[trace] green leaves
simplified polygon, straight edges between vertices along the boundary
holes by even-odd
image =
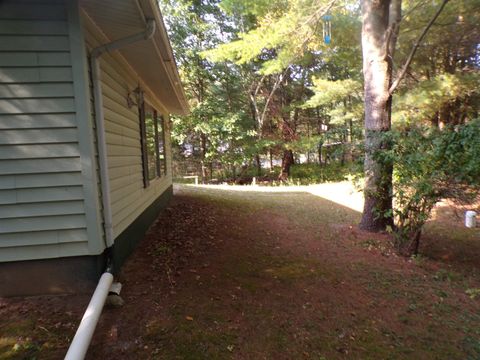
[[[394,130],[386,134],[384,140],[392,144],[390,150],[385,150],[377,154],[378,161],[387,161],[394,164],[394,175],[393,179],[396,227],[395,231],[396,243],[401,252],[409,247],[428,219],[433,206],[441,199],[452,199],[463,202],[467,202],[480,192],[480,131],[480,118],[454,128],[440,130],[420,125],[406,127],[401,129]]]
[[[312,80],[314,86],[310,88],[316,93],[305,103],[304,107],[308,107],[311,108],[319,106],[324,106],[330,104],[336,104],[341,102],[346,99],[351,98],[360,100],[363,96],[362,92],[363,90],[363,85],[358,81],[352,79],[338,80],[334,81],[315,77]]]
[[[331,8],[333,1],[319,0],[292,0],[288,1],[282,0],[270,1],[267,8],[263,2],[253,7],[250,0],[242,1],[225,1],[222,6],[232,12],[240,12],[244,14],[254,13],[257,17],[256,26],[248,31],[238,33],[236,40],[221,45],[214,49],[203,52],[202,56],[214,62],[231,61],[239,65],[258,61],[263,62],[259,72],[264,75],[280,73],[289,65],[299,63],[306,54],[313,51],[317,52],[326,50],[327,46],[318,40],[321,36],[319,30],[322,15]]]
[[[468,72],[464,73],[450,74],[446,73],[439,75],[431,79],[419,82],[413,89],[409,89],[400,95],[394,98],[394,112],[393,117],[394,121],[402,123],[410,123],[430,120],[444,106],[456,101],[461,102],[460,108],[468,115],[473,114],[478,105],[477,103],[464,101],[473,95],[480,95],[480,73],[476,72]]]

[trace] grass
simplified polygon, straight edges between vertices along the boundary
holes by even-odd
[[[410,260],[392,259],[394,263],[407,261],[413,265],[413,273],[405,274],[400,271],[392,272],[390,267],[374,258],[373,263],[367,261],[354,263],[350,276],[335,272],[335,281],[358,281],[378,299],[396,302],[400,299],[406,302],[402,309],[396,309],[395,321],[401,326],[400,330],[392,331],[386,324],[384,328],[378,328],[376,324],[365,321],[357,330],[355,341],[340,340],[330,335],[316,334],[320,328],[311,322],[305,325],[311,339],[316,339],[308,345],[315,350],[310,355],[320,356],[326,353],[342,352],[344,346],[354,352],[369,354],[368,358],[407,358],[411,357],[428,359],[443,358],[480,357],[475,340],[478,335],[476,328],[480,323],[478,318],[470,311],[463,311],[465,315],[470,317],[471,321],[458,332],[460,324],[456,316],[462,309],[458,296],[468,282],[478,282],[478,278],[471,276],[466,279],[462,271],[445,264],[441,268],[434,270],[439,264],[430,260],[430,254],[426,253]],[[319,199],[315,200],[309,195],[294,193],[274,194],[264,193],[222,192],[218,194],[213,191],[199,189],[195,191],[196,196],[237,212],[245,211],[250,212],[268,211],[271,217],[284,218],[288,214],[287,236],[289,231],[295,232],[301,229],[308,231],[317,230],[320,222],[325,230],[319,237],[323,242],[327,241],[333,246],[346,246],[344,239],[338,239],[338,234],[331,229],[337,224],[348,224],[358,222],[359,214]],[[260,265],[261,261],[254,267],[250,263],[242,265],[237,264],[236,271],[237,280],[249,289],[257,290],[259,281],[265,280],[265,273],[291,286],[302,279],[318,278],[326,273],[322,271],[311,271],[312,267],[311,259],[297,259],[290,257],[287,259],[269,259],[270,267],[266,269]],[[367,237],[356,245],[366,251],[377,251],[383,256],[392,256],[384,239]],[[277,338],[278,346],[285,347],[285,332],[280,332]],[[430,224],[430,231],[435,232],[434,224]],[[455,332],[457,340],[452,341],[451,337]],[[435,336],[425,332],[425,327]],[[276,234],[270,233],[272,239]],[[375,300],[378,307],[380,302]]]

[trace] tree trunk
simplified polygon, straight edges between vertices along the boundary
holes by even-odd
[[[261,175],[261,164],[260,155],[257,153],[255,156],[255,160],[257,171],[257,176],[260,177]]]
[[[419,248],[420,244],[421,235],[422,233],[420,228],[412,234],[410,234],[409,239],[403,243],[397,245],[397,249],[400,255],[407,257],[409,257],[413,255],[418,255]]]
[[[205,160],[206,162],[206,151],[207,153],[206,144],[206,135],[202,133],[201,136],[201,170],[202,184],[205,184],[207,180],[207,170]]]
[[[279,175],[279,180],[286,181],[290,175],[290,168],[291,166],[294,162],[294,158],[292,150],[284,150],[284,152],[282,160],[282,167],[281,172]]]
[[[261,133],[262,131],[259,121],[261,121],[259,118],[259,112],[255,99],[256,94],[254,93],[250,93],[250,106],[252,115],[253,123],[253,127],[255,131],[257,134],[258,141],[260,141],[262,137]],[[260,154],[258,153],[256,154],[255,155],[255,159],[257,171],[257,176],[260,177],[261,175],[261,169]]]
[[[351,118],[348,123],[348,146],[348,161],[353,161],[354,157],[354,153],[353,134],[353,121]]]
[[[362,0],[362,15],[363,19],[362,34],[362,39],[365,110],[365,161],[364,165],[365,177],[364,195],[365,199],[362,219],[359,228],[370,231],[384,231],[387,225],[393,225],[392,208],[392,164],[378,161],[376,154],[380,151],[387,150],[389,145],[384,138],[384,134],[391,129],[391,97],[388,92],[392,81],[392,64],[389,52],[391,38],[388,34],[389,22],[390,0]]]
[[[322,153],[323,143],[320,143],[318,147],[318,153],[319,165],[322,166],[323,164],[323,160]]]

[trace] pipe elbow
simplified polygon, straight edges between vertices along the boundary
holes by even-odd
[[[91,57],[94,59],[100,57],[103,53],[107,52],[111,52],[119,49],[136,42],[143,40],[147,40],[152,38],[156,30],[156,24],[154,19],[148,19],[145,30],[140,33],[134,34],[130,36],[116,40],[106,44],[101,45],[91,50]]]

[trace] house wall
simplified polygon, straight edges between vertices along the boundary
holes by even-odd
[[[74,1],[1,0],[0,5],[0,262],[99,254],[104,250],[99,213],[96,174],[92,171],[93,147],[92,128],[88,97],[88,81],[83,38],[78,25],[79,15]]]
[[[144,86],[135,72],[118,52],[103,54],[100,59],[101,79],[104,109],[109,177],[110,182],[114,237],[116,238],[124,232],[150,207],[167,191],[171,189],[172,180],[171,175],[171,154],[170,141],[166,140],[167,175],[151,181],[146,189],[143,184],[142,161],[142,154],[140,138],[140,128],[138,110],[136,105],[128,106],[127,97],[135,101],[135,96],[131,94],[138,85],[146,92],[146,100],[168,119],[163,104]],[[90,18],[82,12],[82,19],[85,30],[85,40],[88,51],[97,46],[112,41],[105,37]],[[170,139],[170,134],[167,129],[166,139]]]

